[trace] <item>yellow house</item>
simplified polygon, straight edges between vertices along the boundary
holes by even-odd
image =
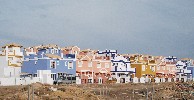
[[[156,76],[156,63],[154,59],[153,58],[155,57],[151,56],[137,55],[132,56],[130,57],[131,65],[132,68],[136,68],[136,73],[132,76],[135,77],[139,78],[143,77],[146,78],[146,76],[149,78],[155,78]]]

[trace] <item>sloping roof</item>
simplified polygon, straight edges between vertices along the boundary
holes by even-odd
[[[48,57],[51,58],[62,59],[60,56],[52,54],[44,54]]]
[[[78,47],[76,46],[69,46],[67,47],[63,47],[62,50],[70,50],[75,47]]]
[[[77,60],[78,59],[80,59],[86,56],[84,55],[76,55]]]
[[[188,58],[183,58],[180,60],[187,60],[187,61],[192,59]]]
[[[47,44],[49,45],[44,45],[34,46],[33,48],[41,49],[54,48],[59,48],[58,45],[52,44]]]
[[[1,48],[6,48],[6,46],[11,47],[24,47],[19,44],[13,43],[9,44],[7,44]]]
[[[58,48],[58,45],[54,44],[47,44],[49,45],[45,45],[44,47],[49,48]]]
[[[81,52],[97,52],[97,50],[87,49],[83,49],[85,50],[81,50]]]

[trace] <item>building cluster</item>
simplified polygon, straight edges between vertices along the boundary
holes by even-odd
[[[68,81],[73,82],[77,84],[101,84],[109,82],[122,83],[128,83],[130,82],[137,83],[154,82],[159,83],[159,82],[192,81],[194,78],[194,61],[188,58],[178,59],[173,56],[166,57],[162,56],[157,56],[138,54],[120,54],[115,50],[104,50],[104,51],[88,49],[82,50],[78,46],[62,47],[62,48],[56,45],[51,44],[45,45],[36,46],[25,48],[18,44],[12,43],[13,44],[8,44],[2,47],[2,49],[0,52],[0,85],[21,85],[30,84],[36,82],[51,84],[59,79]]]

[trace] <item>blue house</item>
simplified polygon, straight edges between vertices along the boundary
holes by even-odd
[[[30,54],[25,52],[28,52],[24,50],[24,59],[21,70],[22,73],[26,73],[35,77],[37,76],[37,70],[51,70],[51,78],[53,78],[53,80],[57,80],[59,77],[64,76],[68,76],[75,77],[76,73],[76,59],[74,54],[68,54],[64,55],[59,47],[55,46],[54,46],[48,45],[50,46],[45,46],[39,47],[36,54]]]
[[[192,80],[193,76],[192,73],[194,72],[191,70],[194,70],[194,66],[191,65],[190,60],[189,60],[181,59],[183,60],[178,61],[176,65],[176,76],[177,80],[180,80],[185,82],[188,81]]]

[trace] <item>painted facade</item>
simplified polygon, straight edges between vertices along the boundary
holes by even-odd
[[[21,72],[30,74],[35,77],[37,76],[37,71],[40,70],[51,70],[51,79],[52,77],[54,81],[62,76],[70,76],[75,77],[76,73],[76,62],[75,55],[73,54],[68,54],[64,55],[61,50],[57,45],[45,45],[47,46],[42,46],[38,48],[38,50],[37,54],[34,54],[24,55],[24,59]],[[23,54],[27,54],[29,53],[25,53]]]
[[[193,79],[192,76],[192,70],[193,66],[192,65],[192,61],[189,59],[183,59],[179,60],[176,64],[176,80],[179,81],[183,81],[184,82],[189,81]]]
[[[61,49],[63,54],[65,55],[66,54],[78,54],[80,52],[80,48],[76,46],[68,46],[70,47],[65,47]]]
[[[10,44],[8,44],[2,47],[2,51],[0,53],[0,78],[9,77],[19,77],[21,73],[21,69],[23,57],[23,53],[21,51],[22,46],[18,44],[14,43]]]
[[[169,57],[158,56],[160,57],[155,57],[157,64],[157,68],[156,75],[159,79],[159,82],[171,82],[176,80],[174,80],[175,74],[175,69],[176,57],[173,58],[175,59],[173,60],[169,60],[172,58],[174,57]]]
[[[78,56],[77,57],[77,71],[76,69],[77,75],[81,80],[81,84],[94,83],[102,84],[107,82],[106,81],[110,78],[110,76],[111,62],[109,57],[97,56],[96,57],[97,51],[88,49],[86,50],[84,50],[80,51]]]
[[[133,77],[137,77],[141,83],[144,82],[142,83],[147,82],[154,81],[154,79],[156,76],[156,62],[153,56],[145,55],[134,55],[130,57],[131,65],[132,68],[136,68],[136,72],[133,76]],[[143,79],[146,78],[145,80],[140,80]]]
[[[135,72],[135,68],[131,68],[130,59],[130,57],[129,56],[125,56],[117,54],[114,58],[115,59],[111,59],[111,66],[112,64],[111,69],[111,77],[117,80],[116,84],[117,83],[127,83],[132,82],[132,76]]]

